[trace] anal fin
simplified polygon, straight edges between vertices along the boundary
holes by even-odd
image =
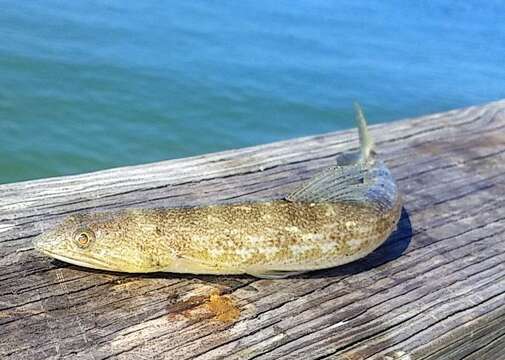
[[[267,279],[281,279],[286,278],[292,276],[299,275],[305,273],[305,271],[293,271],[271,270],[263,270],[265,271],[258,270],[254,270],[252,271],[248,271],[246,272],[247,274],[258,278]]]

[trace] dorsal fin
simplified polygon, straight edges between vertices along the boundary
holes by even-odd
[[[380,161],[375,161],[375,146],[366,126],[366,122],[360,107],[356,103],[356,118],[358,126],[360,141],[360,153],[346,153],[337,158],[337,166],[324,170],[285,198],[293,202],[308,202],[312,203],[325,202],[354,202],[365,203],[381,209],[392,207],[397,195],[395,182],[386,166]]]

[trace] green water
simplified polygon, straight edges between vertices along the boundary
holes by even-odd
[[[362,1],[221,1],[163,2],[43,1],[35,2],[1,1],[0,24],[0,183],[85,172],[119,166],[182,157],[352,127],[352,101],[359,100],[365,108],[371,123],[387,121],[481,103],[505,97],[505,28],[502,18],[505,5],[498,1],[471,4],[440,1],[425,3],[394,1],[381,4]]]

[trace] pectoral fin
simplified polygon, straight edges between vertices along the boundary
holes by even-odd
[[[375,152],[375,148],[373,140],[369,134],[364,116],[360,106],[355,103],[356,113],[356,120],[358,128],[360,143],[360,151],[341,154],[337,159],[337,166],[325,170],[314,178],[310,180],[304,185],[289,195],[286,199],[293,202],[366,202],[368,190],[370,189],[370,169],[374,164]]]
[[[320,202],[353,201],[365,201],[366,193],[369,188],[367,173],[369,169],[366,163],[357,163],[352,165],[334,167],[326,170],[286,197],[286,200],[294,202],[308,202],[316,203]]]

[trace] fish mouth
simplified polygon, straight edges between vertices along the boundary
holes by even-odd
[[[91,268],[101,270],[105,270],[114,271],[114,269],[106,265],[106,263],[101,261],[97,259],[90,260],[90,259],[85,260],[81,260],[74,257],[68,256],[64,256],[46,249],[42,250],[39,249],[40,252],[48,256],[60,261],[86,268]]]
[[[41,253],[52,258],[68,263],[82,267],[95,269],[100,270],[115,271],[119,271],[109,264],[104,261],[94,257],[87,255],[84,259],[81,254],[72,254],[72,253],[64,255],[54,249],[47,240],[47,238],[43,238],[39,236],[40,237],[35,238],[33,244],[35,249]]]

